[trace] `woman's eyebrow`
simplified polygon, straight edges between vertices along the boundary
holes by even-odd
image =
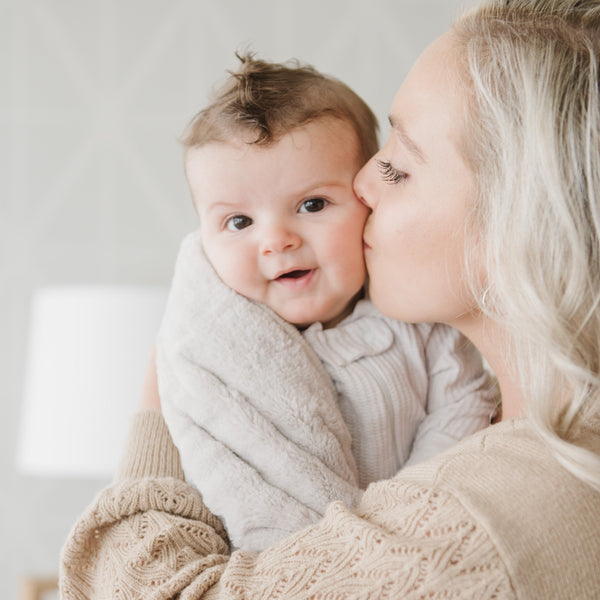
[[[415,141],[409,137],[400,121],[396,120],[391,114],[388,118],[390,125],[400,140],[407,149],[415,158],[421,164],[427,162],[425,154]]]

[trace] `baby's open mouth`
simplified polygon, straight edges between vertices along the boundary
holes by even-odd
[[[298,279],[303,277],[310,273],[310,270],[294,270],[287,273],[285,273],[279,276],[278,279],[290,278],[291,279]]]

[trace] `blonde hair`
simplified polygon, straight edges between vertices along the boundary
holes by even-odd
[[[234,137],[242,137],[252,144],[269,145],[295,128],[320,118],[331,117],[347,121],[355,131],[359,143],[360,159],[365,163],[378,149],[377,132],[378,128],[377,119],[369,107],[358,95],[342,82],[319,72],[311,66],[293,60],[286,63],[274,63],[258,60],[251,52],[243,55],[235,54],[241,63],[237,71],[231,72],[222,86],[215,93],[210,104],[195,116],[184,131],[182,139],[185,151],[213,142],[225,142]]]
[[[600,459],[597,440],[590,445],[582,434],[588,419],[599,419],[600,396],[600,2],[589,0],[499,0],[488,2],[460,19],[452,29],[462,54],[469,109],[462,145],[472,166],[478,187],[472,234],[476,253],[485,257],[489,286],[484,293],[472,286],[482,300],[480,309],[509,326],[514,337],[514,362],[527,398],[529,417],[564,466],[581,479],[600,490]]]

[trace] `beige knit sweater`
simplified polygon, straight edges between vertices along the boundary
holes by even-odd
[[[358,509],[352,512],[340,503],[333,503],[322,520],[259,555],[237,552],[230,556],[225,533],[219,521],[206,510],[198,493],[184,482],[177,452],[159,413],[145,412],[136,416],[123,462],[114,484],[101,493],[76,523],[63,549],[60,583],[62,599],[202,598],[285,598],[496,599],[600,599],[600,495],[576,479],[558,464],[524,419],[497,424],[475,435],[432,460],[404,470],[394,479],[369,486]],[[599,436],[600,423],[588,424],[587,435]]]

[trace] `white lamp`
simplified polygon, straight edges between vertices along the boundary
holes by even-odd
[[[17,453],[17,466],[27,474],[51,476],[71,476],[108,479],[113,475],[119,461],[132,415],[137,411],[143,378],[151,349],[154,344],[166,302],[167,290],[162,288],[125,286],[55,286],[41,289],[33,295],[21,425]]]

